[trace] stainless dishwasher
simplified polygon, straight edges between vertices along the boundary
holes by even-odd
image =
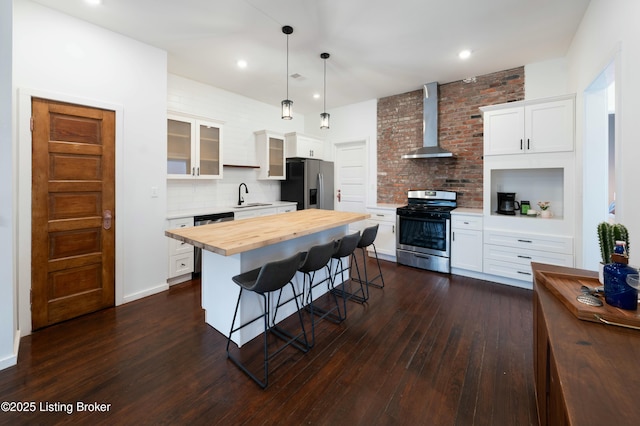
[[[194,226],[201,226],[221,222],[234,220],[234,212],[224,212],[222,213],[216,213],[197,216],[194,216]],[[202,255],[202,249],[195,247],[194,250],[194,275],[201,275]]]

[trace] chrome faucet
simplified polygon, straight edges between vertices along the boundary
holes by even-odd
[[[243,185],[245,189],[245,193],[248,194],[248,192],[249,192],[246,184],[245,183],[241,183],[239,186],[238,195],[238,205],[242,205],[242,204],[244,201],[241,191]]]

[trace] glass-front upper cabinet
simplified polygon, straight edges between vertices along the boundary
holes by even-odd
[[[167,130],[167,170],[168,178],[175,179],[193,178],[208,179],[215,179],[222,178],[222,123],[175,114],[169,114]]]
[[[259,179],[280,180],[286,179],[285,140],[284,135],[276,132],[263,130],[254,132],[256,141],[256,151],[260,167],[260,172]]]

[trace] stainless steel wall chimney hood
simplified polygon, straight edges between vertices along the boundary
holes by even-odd
[[[424,85],[424,100],[423,123],[423,146],[420,148],[402,156],[403,159],[436,158],[441,157],[452,157],[453,153],[440,148],[438,141],[438,82],[433,82]]]

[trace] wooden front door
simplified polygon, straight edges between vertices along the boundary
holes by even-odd
[[[115,305],[115,112],[34,98],[32,102],[32,324],[33,330]]]

